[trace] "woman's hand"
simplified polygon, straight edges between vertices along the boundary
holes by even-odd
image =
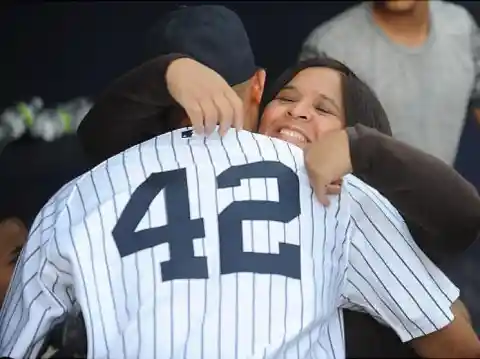
[[[341,178],[352,171],[348,136],[345,130],[328,132],[315,142],[308,145],[304,150],[305,165],[310,179],[311,184],[319,201],[327,207],[329,204],[328,195],[336,194],[340,193],[341,187]]]
[[[244,115],[243,110],[243,103],[237,94],[223,78],[217,73],[208,67],[190,58],[180,58],[172,62],[169,66],[165,74],[167,86],[171,95],[177,103],[183,107],[191,121],[193,127],[196,133],[204,133],[208,135],[212,133],[218,123],[220,127],[218,132],[222,135],[228,131],[230,127],[235,127],[238,131],[243,128]]]

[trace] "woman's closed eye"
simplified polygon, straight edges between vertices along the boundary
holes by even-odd
[[[318,106],[314,109],[316,109],[316,111],[324,114],[329,114],[333,115],[333,112],[327,108],[323,106]]]
[[[281,102],[288,103],[295,102],[295,100],[294,99],[289,97],[280,96],[275,99]]]

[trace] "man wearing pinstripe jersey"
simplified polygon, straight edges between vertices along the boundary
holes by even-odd
[[[180,129],[139,144],[110,159],[66,185],[46,204],[37,218],[14,275],[0,318],[0,355],[15,358],[34,358],[51,326],[78,304],[85,319],[89,358],[302,358],[310,356],[329,358],[344,358],[344,350],[341,308],[350,307],[366,311],[394,328],[402,339],[406,341],[438,330],[452,321],[451,303],[458,297],[458,290],[425,256],[415,244],[398,212],[378,193],[353,176],[347,177],[340,196],[332,198],[330,207],[324,207],[316,201],[303,166],[303,155],[300,149],[283,141],[232,129],[222,138],[215,132],[208,138]]]

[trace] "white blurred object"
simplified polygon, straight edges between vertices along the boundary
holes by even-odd
[[[52,141],[66,134],[77,132],[76,131],[79,125],[92,106],[92,104],[87,98],[76,98],[66,103],[60,104],[54,109],[45,109],[38,113],[30,129],[32,136],[48,141]]]
[[[90,110],[94,104],[90,100],[86,98],[80,97],[59,106],[58,108],[66,113],[70,114],[71,118],[71,126],[72,132],[76,132],[78,127],[86,115]]]
[[[21,102],[17,103],[16,105],[6,109],[0,116],[0,153],[7,144],[21,137],[33,123],[38,113],[43,107],[43,103],[42,99],[38,97],[34,97],[29,103]]]
[[[44,109],[36,116],[35,120],[30,128],[30,132],[34,138],[40,138],[46,141],[53,141],[60,137],[64,134],[64,124],[60,115],[56,109]]]
[[[19,138],[29,131],[32,136],[47,141],[53,141],[67,134],[75,133],[80,123],[91,108],[93,104],[86,98],[82,97],[76,98],[68,102],[59,104],[56,108],[45,108],[42,99],[38,97],[35,97],[28,103],[21,102],[16,105],[6,109],[0,116],[0,152],[9,143]]]

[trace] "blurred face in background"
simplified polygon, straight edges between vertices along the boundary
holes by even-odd
[[[345,123],[342,89],[342,74],[335,70],[324,67],[311,67],[301,71],[279,91],[275,98],[266,106],[262,116],[259,132],[268,136],[281,139],[303,148],[305,145],[318,139],[327,132],[343,128]]]
[[[14,268],[22,248],[27,238],[28,233],[27,229],[21,220],[17,218],[11,217],[0,221],[0,305],[2,304],[12,276]]]

